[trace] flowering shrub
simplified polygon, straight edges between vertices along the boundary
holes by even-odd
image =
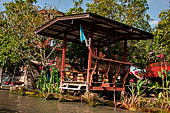
[[[135,82],[134,81],[132,78],[128,81],[131,83]]]
[[[163,54],[159,54],[157,57],[161,59],[164,59],[165,58]]]
[[[42,70],[44,68],[41,66],[39,66],[39,70]]]
[[[134,75],[138,75],[138,71],[133,72],[136,74]]]
[[[133,74],[131,71],[128,73],[132,75]]]
[[[49,66],[51,66],[54,61],[55,60],[50,60],[50,62]]]
[[[41,74],[38,78],[37,84],[37,88],[39,89],[41,93],[47,93],[45,94],[50,93],[59,92],[59,87],[60,79],[58,75],[58,71],[56,67],[52,68],[50,68],[49,71],[47,69],[45,72],[41,77]],[[48,73],[50,70],[50,75],[51,75],[49,79],[48,77]]]
[[[52,70],[52,68],[49,68],[50,73]]]

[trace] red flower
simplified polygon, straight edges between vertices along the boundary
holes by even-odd
[[[40,46],[38,45],[35,46],[38,48],[40,48]]]
[[[50,60],[50,63],[53,63],[54,61],[55,60]]]
[[[49,71],[52,71],[52,68],[50,68]]]
[[[132,79],[132,78],[128,81],[132,83],[135,81]]]
[[[50,60],[49,66],[50,65],[51,66],[54,61],[55,60]]]
[[[162,59],[165,57],[163,56],[165,55],[161,54],[156,57],[158,57]]]
[[[49,45],[49,39],[48,39],[46,40],[45,41],[45,46]]]
[[[133,74],[130,70],[129,74]]]
[[[39,66],[39,69],[42,70],[44,68],[41,66]]]
[[[138,71],[135,71],[135,75],[138,75]]]
[[[14,85],[13,81],[11,84],[12,85]]]
[[[37,42],[39,41],[35,41],[35,44],[39,43]]]
[[[9,82],[5,82],[5,85],[9,85]]]

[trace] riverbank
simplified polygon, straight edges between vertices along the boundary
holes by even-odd
[[[113,107],[105,106],[90,107],[86,104],[85,103],[73,102],[66,102],[58,103],[58,101],[54,100],[46,100],[41,98],[37,98],[26,96],[15,95],[8,92],[9,91],[0,90],[0,112],[3,113],[8,113],[6,112],[15,113],[104,113],[102,112],[109,113],[135,113],[135,112],[134,112],[122,109],[114,109]],[[140,112],[136,112],[137,113],[141,113]]]
[[[56,93],[44,94],[41,93],[37,90],[33,91],[29,91],[17,90],[18,91],[13,91],[9,93],[25,96],[28,97],[45,98],[44,100],[55,100],[57,102],[63,102],[61,103],[70,102],[77,102],[82,104],[83,101],[85,105],[92,106],[103,106],[105,107],[106,105],[111,107],[114,108],[115,106],[113,101],[105,100],[96,96],[92,94],[89,95],[92,95],[88,99],[86,95],[79,96],[65,95],[61,95],[60,93]],[[160,104],[156,98],[151,98],[145,97],[140,98],[140,99],[135,97],[136,99],[132,98],[135,100],[127,100],[127,102],[117,102],[116,104],[116,108],[121,108],[126,109],[131,111],[135,111],[138,112],[138,111],[154,113],[170,113],[170,110],[166,109],[164,111],[159,107],[161,103]],[[164,107],[169,104],[162,104],[163,106]],[[90,99],[92,100],[87,100]],[[142,105],[137,105],[140,104]],[[126,100],[125,98],[124,100]],[[167,106],[166,108],[168,108]],[[140,100],[137,100],[138,99]]]

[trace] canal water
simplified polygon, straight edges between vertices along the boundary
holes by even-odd
[[[121,109],[114,109],[113,107],[105,106],[89,107],[87,104],[83,103],[82,104],[77,102],[65,102],[59,103],[55,100],[44,100],[46,99],[32,97],[22,96],[17,95],[8,93],[8,91],[0,90],[0,113],[135,113],[133,112]]]

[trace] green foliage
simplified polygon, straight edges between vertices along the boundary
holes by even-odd
[[[135,92],[134,83],[131,83],[131,89],[129,86],[128,89],[129,89],[132,96],[136,95],[135,94]]]
[[[38,20],[37,16],[37,9],[32,3],[34,2],[19,0],[17,0],[13,2],[4,3],[4,5],[6,9],[5,11],[1,12],[1,18],[0,19],[3,24],[2,25],[0,28],[1,35],[0,44],[0,50],[1,48],[0,55],[0,65],[5,66],[3,65],[9,64],[9,65],[19,61],[25,58],[30,55],[31,49],[29,45],[33,37],[35,37],[33,31],[35,29],[38,24],[39,18]]]
[[[162,92],[164,97],[166,97],[167,102],[169,100],[170,88],[169,84],[170,82],[170,78],[169,80],[170,74],[170,69],[169,71],[165,69],[162,68],[161,71],[162,72],[158,71],[159,78],[160,77],[162,80],[162,87],[160,88],[163,88],[163,92]],[[165,95],[165,93],[166,93],[166,94]]]
[[[158,44],[160,44],[161,48],[163,48],[163,51],[165,55],[167,60],[170,61],[170,53],[169,55],[170,51],[170,47],[169,42],[170,44],[170,37],[169,39],[170,35],[170,11],[168,8],[166,11],[162,11],[159,15],[160,20],[161,19],[157,27],[156,26],[155,39]]]
[[[80,66],[88,68],[85,66],[87,66],[88,58],[88,48],[84,45],[81,46],[73,43],[69,46],[69,51],[68,51],[66,56],[69,58],[71,64],[72,63],[78,63]]]
[[[10,39],[10,41],[8,37],[9,36],[4,36],[2,32],[2,35],[0,37],[0,66],[4,66],[6,64],[10,63],[14,63],[18,61],[19,55],[17,52],[17,50],[19,47],[19,45],[15,46],[15,45],[17,42],[16,38],[14,37],[16,36],[12,36]]]
[[[128,41],[128,46],[127,55],[128,61],[132,62],[137,66],[140,68],[145,68],[146,64],[147,64],[151,57],[149,54],[151,51],[152,53],[152,48],[150,46],[152,42],[153,41],[148,40],[150,41],[146,40],[148,41],[137,41],[139,42],[135,41]]]
[[[35,3],[38,1],[36,0],[26,0],[26,2]]]
[[[71,9],[66,13],[69,14],[77,14],[84,13],[84,9],[81,7],[83,2],[83,0],[80,0],[76,1],[78,0],[73,0],[74,6],[73,8],[69,8]]]
[[[138,80],[137,83],[137,95],[141,96],[141,95],[145,90],[145,88],[141,90],[141,87],[147,82],[147,78],[146,80]]]
[[[170,38],[170,32],[169,34],[170,28],[170,10],[169,9],[165,11],[162,11],[159,15],[159,16],[161,20],[158,25],[157,28],[156,34],[156,38],[158,42],[165,46],[169,46],[170,41],[169,36]]]
[[[3,66],[12,65],[12,64],[17,62],[24,61],[26,62],[33,59],[41,62],[43,59],[48,60],[45,57],[53,50],[50,50],[50,46],[46,46],[46,48],[40,48],[40,47],[44,41],[48,39],[48,37],[44,37],[36,36],[34,32],[34,30],[42,25],[51,19],[52,19],[57,15],[59,15],[58,11],[54,8],[52,9],[47,7],[41,12],[38,11],[39,7],[34,5],[35,2],[36,4],[36,0],[15,0],[13,1],[4,3],[5,9],[5,11],[1,12],[0,15],[0,65]],[[35,41],[39,42],[36,45]],[[35,47],[38,46],[40,46],[39,47]]]
[[[147,0],[112,0],[93,0],[93,2],[92,3],[88,3],[86,4],[87,8],[87,10],[85,11],[95,13],[102,16],[118,21],[129,25],[134,27],[142,29],[146,31],[148,31],[150,30],[150,26],[148,22],[149,22],[150,18],[150,17],[146,12],[149,8],[147,1]]]
[[[44,75],[39,75],[37,84],[37,88],[39,89],[41,93],[50,93],[59,92],[59,88],[60,80],[58,76],[58,70],[55,68],[54,67],[50,73],[51,77],[50,78],[46,78],[48,77],[48,71],[47,69],[44,73]]]
[[[137,80],[137,81],[136,85],[135,83],[131,83],[131,88],[128,87],[128,88],[130,91],[132,96],[136,95],[135,94],[135,92],[137,92],[137,96],[141,96],[145,90],[145,88],[143,89],[141,89],[144,84],[149,80],[145,79],[147,80],[144,80],[140,79],[142,80]],[[136,88],[134,86],[135,84]]]

